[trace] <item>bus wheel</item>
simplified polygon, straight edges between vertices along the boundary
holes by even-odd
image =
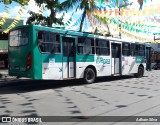
[[[138,69],[138,73],[137,73],[134,75],[138,78],[143,77],[144,71],[143,67],[141,65]]]
[[[91,68],[87,68],[84,73],[84,82],[88,84],[90,84],[94,82],[95,80],[96,74],[95,76],[95,71]]]

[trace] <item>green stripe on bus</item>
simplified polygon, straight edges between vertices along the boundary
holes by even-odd
[[[136,63],[144,63],[143,57],[144,58],[143,56],[142,56],[136,56]]]
[[[68,60],[71,62],[75,61],[74,60],[74,58],[72,57],[67,58],[69,57],[62,57],[62,55],[61,54],[57,55],[52,55],[42,54],[42,59],[43,63],[47,63],[51,61],[54,62],[68,62]],[[92,55],[77,55],[76,58],[76,62],[94,62],[94,56]]]
[[[94,62],[94,55],[77,55],[76,60],[76,62]]]
[[[69,61],[70,62],[74,62],[74,58],[72,57],[63,57],[63,62],[68,62]]]

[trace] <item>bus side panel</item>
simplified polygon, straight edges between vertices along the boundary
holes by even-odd
[[[111,57],[109,56],[95,56],[95,60],[97,71],[97,76],[110,76],[111,74]]]
[[[34,71],[33,69],[34,74],[33,72],[34,76],[34,79],[42,79],[42,56],[38,47],[37,40],[37,35],[36,28],[32,27],[33,28],[32,32],[33,31],[32,35],[33,33],[32,39],[33,37],[33,46],[32,51],[33,49],[33,67]]]
[[[84,72],[86,68],[86,67],[90,65],[95,66],[94,57],[94,55],[83,55],[77,54],[76,57],[76,78],[83,78],[84,76]]]
[[[53,54],[55,55],[51,54],[50,55],[48,54],[42,54],[42,78],[45,79],[51,79],[58,80],[62,80],[62,55],[60,54]]]
[[[84,76],[84,72],[87,66],[94,66],[96,70],[97,74],[97,76],[107,76],[111,75],[111,57],[109,56],[103,56],[87,55],[79,55],[75,56],[77,57],[76,63],[77,61],[76,68],[76,78],[83,78]]]
[[[132,73],[137,73],[138,71],[139,66],[142,64],[144,67],[144,72],[146,68],[146,62],[145,64],[143,59],[145,58],[142,56],[136,56],[135,59],[135,65],[133,65],[133,67],[131,71],[129,72]]]
[[[122,59],[122,75],[129,75],[131,73],[136,73],[137,71],[136,57],[130,57],[132,56],[126,57],[123,56]]]

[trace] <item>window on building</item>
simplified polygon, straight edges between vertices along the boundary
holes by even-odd
[[[2,34],[2,32],[0,32],[0,40],[8,40],[8,32],[7,34],[5,33]]]
[[[43,31],[39,31],[38,34],[38,45],[41,51],[41,52],[50,53],[60,53],[60,35],[55,33]]]
[[[109,55],[110,53],[110,52],[109,49],[110,51],[109,46],[109,40],[97,39],[96,40],[96,54],[99,55]]]
[[[78,53],[81,54],[94,54],[95,53],[94,44],[94,39],[93,38],[83,37],[79,37],[78,40]]]

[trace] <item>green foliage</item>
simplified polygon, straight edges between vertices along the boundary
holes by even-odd
[[[11,4],[13,1],[18,3],[22,5],[28,5],[29,0],[4,0],[0,1],[1,2],[3,2],[5,4]]]
[[[28,13],[31,15],[28,19],[26,23],[27,24],[32,24],[46,26],[47,24],[47,18],[42,15],[43,14],[38,14],[31,11]]]
[[[97,26],[93,34],[103,36],[111,36],[111,34],[112,33],[108,32],[105,34],[101,33],[98,29]]]
[[[80,31],[82,31],[83,23],[84,25],[84,20],[86,16],[86,11],[91,11],[95,9],[96,7],[96,1],[100,2],[102,5],[104,2],[108,2],[112,0],[66,0],[62,5],[63,7],[66,11],[71,10],[72,10],[77,7],[74,6],[78,6],[78,10],[79,9],[83,10],[83,12],[81,16],[82,16],[82,19],[80,23],[79,30]]]
[[[58,18],[56,17],[56,13],[62,11],[63,11],[62,4],[58,2],[60,1],[57,0],[35,0],[36,4],[40,7],[43,5],[41,4],[46,4],[45,7],[52,12],[51,13],[48,17],[46,17],[41,14],[35,13],[31,11],[29,11],[29,14],[32,15],[28,18],[26,23],[29,24],[41,25],[45,26],[52,27],[52,25],[53,23],[62,25],[63,24],[63,20],[62,22],[64,14],[63,13],[62,17]]]
[[[96,5],[95,0],[67,0],[63,2],[62,5],[62,6],[66,11],[75,9],[76,8],[77,10],[76,6],[78,6],[78,10],[79,9],[83,10],[83,12],[81,16],[82,16],[81,23],[80,21],[79,31],[82,31],[82,27],[84,23],[84,20],[86,16],[86,11],[90,11],[95,8],[96,8]]]

